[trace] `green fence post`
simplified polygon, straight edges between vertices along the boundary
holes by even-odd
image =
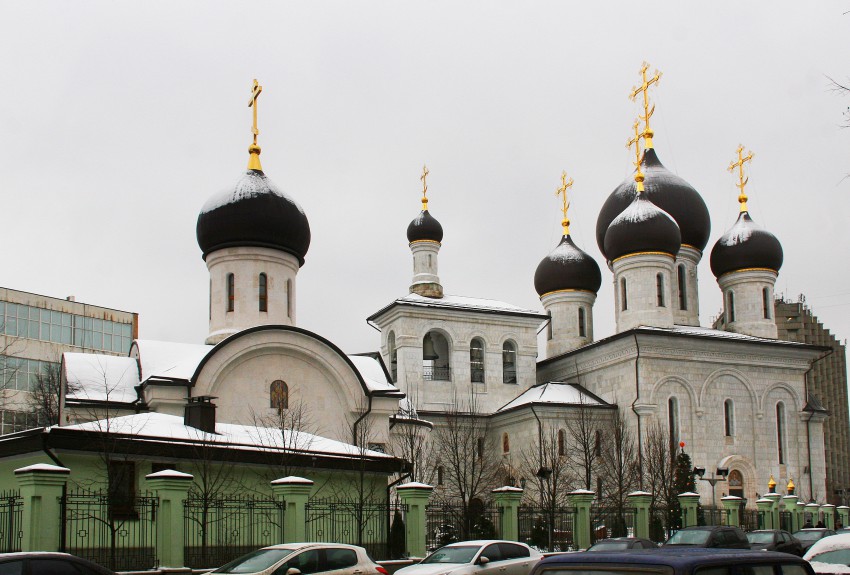
[[[769,499],[772,503],[770,509],[771,522],[773,526],[770,528],[775,529],[780,529],[779,510],[779,502],[781,498],[780,494],[774,492],[770,492],[764,495],[764,499]]]
[[[641,491],[636,491],[631,493],[627,496],[627,500],[632,504],[636,511],[634,530],[635,536],[648,539],[650,535],[649,528],[649,523],[650,519],[649,514],[652,497],[652,493]]]
[[[22,534],[21,551],[52,551],[59,550],[61,529],[63,529],[60,500],[71,469],[47,464],[36,464],[14,470],[19,485],[23,504],[21,530]]]
[[[156,533],[156,551],[160,567],[171,568],[185,568],[184,546],[185,540],[184,504],[192,484],[193,475],[170,469],[145,475],[147,488],[156,493],[159,502],[156,517],[157,526]]]
[[[306,510],[308,499],[314,485],[313,481],[301,477],[290,476],[271,481],[271,486],[274,496],[284,502],[285,506],[283,543],[301,542],[306,540],[306,523],[307,519]]]
[[[763,519],[762,524],[757,527],[760,529],[776,529],[773,525],[773,516],[772,512],[773,500],[769,498],[762,497],[756,501],[756,503],[759,514]]]
[[[820,513],[820,505],[812,501],[804,506],[804,514],[810,514],[810,519],[812,526],[816,525],[820,520],[819,511]]]
[[[501,508],[500,519],[500,538],[506,540],[519,541],[518,508],[523,495],[523,489],[511,486],[504,486],[499,488],[492,490],[493,499],[497,507]]]
[[[592,491],[579,489],[568,494],[569,501],[576,510],[573,528],[574,533],[573,540],[575,546],[579,549],[587,549],[591,544],[591,508],[595,495]]]
[[[699,494],[692,492],[685,492],[677,496],[680,504],[682,516],[682,526],[686,527],[697,526],[697,511],[699,503]]]
[[[795,495],[787,495],[782,498],[785,508],[790,514],[791,523],[790,530],[792,533],[798,531],[802,526],[799,520],[799,515],[798,504],[799,498]]]
[[[740,527],[741,523],[741,519],[740,514],[742,498],[737,496],[725,496],[721,498],[721,502],[727,514],[727,521],[728,525]]]
[[[850,520],[850,507],[842,505],[836,508],[836,512],[838,513],[839,519],[841,523],[841,527],[847,527]]]
[[[827,529],[834,529],[835,509],[835,505],[831,504],[825,504],[820,507],[823,516],[823,520],[825,525]]]
[[[405,515],[405,527],[406,533],[405,552],[408,557],[415,558],[424,558],[427,552],[426,539],[427,532],[426,517],[426,506],[433,490],[432,486],[416,482],[410,482],[396,487],[399,499],[407,508]]]

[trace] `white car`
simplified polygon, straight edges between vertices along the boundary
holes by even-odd
[[[387,570],[373,562],[364,548],[352,545],[328,543],[291,543],[266,547],[243,556],[213,571],[212,573],[252,575],[309,575],[318,574],[341,575],[388,575]]]
[[[540,553],[521,543],[496,540],[480,540],[453,543],[440,548],[433,552],[420,563],[403,568],[396,572],[396,575],[528,575],[542,557]]]
[[[809,561],[814,571],[819,574],[833,574],[850,573],[850,534],[839,533],[817,540],[804,554],[803,559]]]

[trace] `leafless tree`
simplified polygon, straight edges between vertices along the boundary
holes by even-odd
[[[644,487],[652,494],[650,527],[654,535],[658,538],[664,537],[668,534],[664,524],[672,526],[670,514],[675,512],[678,507],[678,501],[675,486],[675,454],[670,448],[670,435],[667,427],[655,421],[647,429],[644,436]],[[662,521],[661,513],[665,514]]]
[[[39,426],[45,427],[59,424],[59,404],[61,397],[61,374],[59,364],[48,364],[35,377],[35,384],[28,397],[29,408],[34,415]],[[75,385],[70,385],[66,392],[74,393],[76,389]]]
[[[266,480],[270,481],[295,474],[299,468],[295,466],[296,456],[311,448],[314,440],[315,425],[308,405],[299,398],[288,397],[286,403],[278,402],[278,407],[265,413],[253,413],[252,418],[256,435],[255,440],[266,449],[269,456],[269,464],[265,466]]]
[[[850,95],[850,85],[838,81],[831,77],[826,76],[830,83],[830,90],[835,93],[842,96]],[[846,128],[850,127],[850,106],[844,110],[844,122],[841,126]]]
[[[612,521],[610,536],[623,536],[627,534],[625,516],[628,505],[627,497],[638,485],[637,447],[622,410],[618,409],[616,415],[609,420],[605,426],[603,432],[599,470],[604,480],[600,499],[609,512],[609,521]]]
[[[401,409],[391,422],[390,427],[391,432],[389,446],[390,453],[410,463],[409,477],[411,481],[433,484],[436,473],[435,460],[436,462],[432,428],[420,421],[415,405],[415,396],[408,394],[406,406]]]
[[[593,478],[596,473],[601,453],[601,442],[604,420],[596,408],[588,404],[583,396],[574,416],[566,421],[569,437],[569,449],[567,450],[569,461],[583,489],[593,490]]]

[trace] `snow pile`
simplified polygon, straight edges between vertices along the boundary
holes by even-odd
[[[140,382],[137,362],[134,358],[69,352],[63,354],[63,368],[68,387],[67,398],[132,403],[138,399],[135,388]]]

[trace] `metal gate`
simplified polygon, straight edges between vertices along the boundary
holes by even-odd
[[[21,550],[22,530],[22,513],[23,501],[18,491],[5,491],[0,493],[0,552],[13,552]]]
[[[518,507],[518,518],[519,540],[541,551],[570,551],[575,550],[574,538],[575,508],[571,507],[560,507],[552,508],[537,506],[525,506]]]

